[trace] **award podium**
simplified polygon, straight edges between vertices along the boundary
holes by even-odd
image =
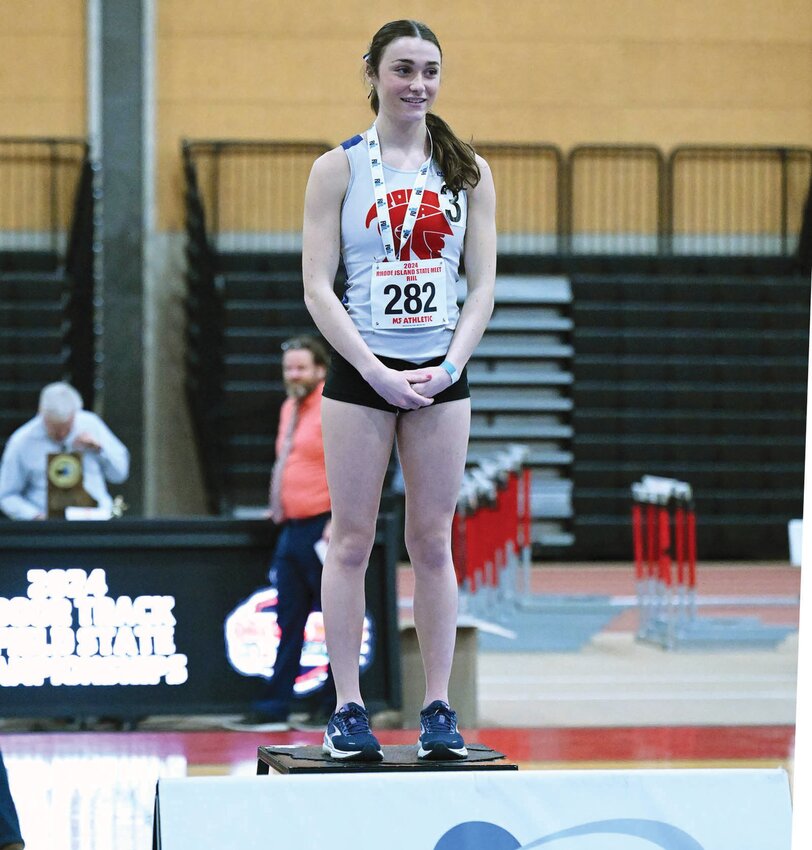
[[[479,743],[468,743],[469,755],[467,759],[446,761],[422,761],[417,758],[417,746],[384,746],[384,760],[379,762],[338,761],[323,753],[321,746],[259,746],[258,751],[257,775],[280,774],[312,775],[330,773],[399,773],[484,770],[518,770],[518,764],[507,759],[505,755]]]
[[[66,507],[81,507],[90,508],[98,506],[98,502],[86,492],[83,486],[83,470],[81,454],[77,452],[60,452],[48,454],[46,464],[48,495],[48,519],[64,519]]]

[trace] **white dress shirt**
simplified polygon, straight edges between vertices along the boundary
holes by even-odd
[[[8,440],[0,464],[0,510],[12,519],[33,519],[40,515],[47,515],[47,454],[63,451],[74,451],[73,442],[78,435],[86,432],[92,435],[101,447],[100,451],[81,450],[83,469],[83,487],[98,503],[99,507],[109,509],[113,504],[105,482],[118,483],[125,481],[129,472],[129,451],[96,414],[82,410],[76,413],[71,430],[64,441],[57,442],[48,435],[42,417],[37,415],[14,432]]]

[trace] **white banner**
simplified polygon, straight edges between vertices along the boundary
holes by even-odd
[[[159,780],[156,827],[159,850],[323,850],[328,847],[340,850],[516,850],[543,847],[552,850],[790,850],[791,809],[787,776],[783,770],[598,770],[491,772],[481,771],[393,774],[381,773],[252,777],[208,777]]]

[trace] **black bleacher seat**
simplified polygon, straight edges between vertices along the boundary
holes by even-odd
[[[64,308],[67,280],[63,271],[54,271],[54,258],[49,252],[5,252],[0,263],[0,449],[11,433],[35,414],[40,390],[45,384],[66,378],[69,355],[65,342]]]
[[[694,488],[700,520],[700,554],[706,557],[786,557],[787,521],[801,513],[809,317],[809,281],[790,274],[758,274],[588,274],[574,277],[574,493],[576,541],[574,553],[582,557],[630,558],[630,484],[645,473],[687,480]]]
[[[756,354],[770,356],[803,355],[808,337],[808,330],[754,330],[740,331],[709,329],[695,330],[687,328],[622,329],[584,328],[576,325],[577,348],[578,354],[645,355],[663,355],[702,354],[710,356],[742,356]]]
[[[275,455],[274,444],[280,407],[286,396],[282,376],[282,343],[290,337],[305,334],[319,336],[304,305],[300,258],[268,255],[219,254],[214,285],[221,310],[221,319],[217,326],[219,362],[217,373],[213,377],[204,361],[209,343],[206,329],[198,316],[200,304],[191,285],[187,301],[193,338],[187,351],[189,374],[187,383],[193,396],[211,393],[219,400],[216,420],[217,450],[210,461],[218,466],[215,477],[220,487],[216,508],[226,513],[245,508],[257,509],[266,503],[269,478]]]

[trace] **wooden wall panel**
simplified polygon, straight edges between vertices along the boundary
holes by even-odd
[[[812,4],[805,0],[694,0],[514,0],[510,5],[481,0],[412,3],[305,0],[157,0],[157,97],[160,222],[172,230],[181,226],[179,140],[184,137],[323,139],[335,144],[371,122],[361,78],[361,57],[374,30],[383,22],[405,13],[425,20],[437,31],[445,50],[444,85],[437,108],[463,136],[482,141],[551,142],[565,149],[584,142],[631,142],[656,144],[666,150],[680,143],[805,144],[812,143]],[[0,50],[0,135],[84,135],[86,131],[85,80],[85,0],[3,0]]]
[[[195,0],[160,0],[158,34],[159,172],[173,178],[161,181],[161,221],[175,229],[181,221],[177,181],[179,141],[182,137],[316,139],[335,143],[364,128],[371,120],[361,79],[361,56],[377,26],[404,13],[427,21],[440,37],[445,53],[443,89],[436,109],[464,136],[481,141],[550,142],[564,149],[587,142],[651,143],[667,150],[680,143],[812,144],[812,5],[806,0],[684,0],[676,4],[653,0],[519,0],[506,5],[484,0],[438,4],[416,0],[410,3],[346,1],[338,4],[308,0]]]
[[[82,136],[86,135],[85,50],[85,0],[4,0],[0,6],[0,136]]]

